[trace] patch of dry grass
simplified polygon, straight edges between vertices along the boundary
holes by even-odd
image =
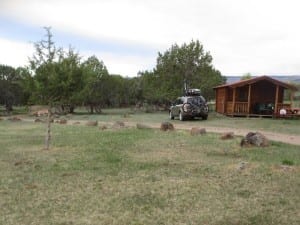
[[[240,149],[239,145],[240,139],[221,141],[218,134],[208,134],[200,136],[192,136],[186,131],[162,132],[158,130],[140,130],[135,128],[103,131],[95,127],[53,125],[53,135],[52,150],[42,152],[44,128],[44,124],[34,124],[22,122],[18,124],[2,121],[0,128],[0,172],[0,224],[170,224],[212,224],[216,225],[237,224],[284,224],[295,225],[300,223],[300,182],[299,171],[300,159],[298,146],[273,143],[271,147],[261,149],[257,148]],[[286,170],[281,163],[284,159],[291,160],[295,163]]]

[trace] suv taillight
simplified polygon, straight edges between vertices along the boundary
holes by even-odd
[[[203,109],[204,112],[207,113],[208,113],[209,110],[208,105],[205,104],[204,108]]]
[[[191,105],[187,103],[183,105],[183,111],[186,112],[190,111],[191,109]]]

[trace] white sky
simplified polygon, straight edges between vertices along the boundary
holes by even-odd
[[[42,26],[49,26],[53,27],[54,40],[56,36],[55,31],[66,34],[70,38],[68,43],[78,49],[80,54],[86,56],[96,54],[108,68],[109,72],[129,76],[135,76],[138,71],[150,70],[156,65],[157,52],[163,52],[176,43],[180,44],[184,42],[188,43],[193,39],[198,40],[204,45],[204,49],[210,52],[213,58],[213,65],[224,75],[242,75],[249,72],[254,75],[300,75],[300,31],[299,27],[300,15],[300,1],[296,0],[97,0],[0,0],[0,20],[12,21],[12,27],[0,29],[0,63],[15,66],[27,64],[27,57],[32,55],[33,50],[31,42],[39,41],[42,37],[32,40],[30,33],[32,29],[27,30],[17,27],[28,26],[33,27],[43,35]],[[73,37],[78,41],[72,43]],[[92,44],[88,45],[89,39]]]

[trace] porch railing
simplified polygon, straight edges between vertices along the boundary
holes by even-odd
[[[226,107],[228,115],[233,113],[238,114],[248,114],[251,112],[248,112],[248,102],[235,102],[234,108],[233,106],[233,102],[227,102],[227,107]],[[283,103],[278,103],[277,106],[277,112],[275,113],[279,113],[280,109],[284,108],[284,109],[288,110],[287,111],[291,109],[291,104]]]
[[[246,114],[250,113],[248,111],[248,102],[235,102],[234,109],[233,106],[233,102],[227,102],[227,113],[235,113],[242,114]]]

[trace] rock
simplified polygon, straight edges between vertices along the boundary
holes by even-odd
[[[57,121],[57,123],[62,124],[67,124],[67,120],[65,119],[61,119]]]
[[[152,128],[144,124],[138,123],[136,125],[137,129],[149,129]]]
[[[206,133],[206,129],[205,128],[201,128],[193,127],[192,129],[191,127],[190,133],[192,136],[199,135],[207,134]]]
[[[258,132],[252,133],[254,132],[249,132],[242,140],[240,145],[243,147],[252,146],[262,147],[266,147],[269,146],[269,140],[262,134]]]
[[[221,137],[219,138],[223,140],[233,139],[234,137],[234,132],[225,132],[227,133],[223,133]]]
[[[237,167],[238,170],[244,170],[247,166],[248,162],[240,162]]]
[[[41,116],[47,116],[48,114],[48,109],[43,109],[41,110],[40,110],[36,112],[36,116],[40,117]]]
[[[103,125],[99,127],[99,129],[104,130],[108,129],[106,125]]]
[[[89,121],[85,124],[88,126],[97,126],[98,125],[98,121]]]
[[[125,123],[121,121],[116,121],[112,126],[112,128],[118,129],[121,128],[125,127]]]
[[[122,115],[124,116],[122,117],[126,118],[130,118],[131,116],[127,113],[126,113]]]
[[[6,120],[8,120],[13,122],[20,121],[21,121],[21,118],[14,116],[15,117],[11,117]]]
[[[45,121],[41,119],[38,118],[33,121],[35,122],[39,122],[44,123]]]
[[[163,122],[162,124],[161,122],[160,130],[163,131],[173,131],[174,129],[174,127],[172,123],[168,122]]]

